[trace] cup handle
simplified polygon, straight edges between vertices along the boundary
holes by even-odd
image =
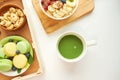
[[[87,45],[88,47],[93,46],[95,46],[97,44],[96,40],[90,40],[92,41],[87,41]]]

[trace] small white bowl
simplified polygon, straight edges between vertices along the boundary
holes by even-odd
[[[58,18],[55,17],[48,14],[44,9],[41,3],[42,0],[40,0],[40,6],[45,15],[46,15],[50,18],[56,20],[62,20],[68,18],[73,15],[78,7],[79,0],[75,0],[76,5],[72,12],[68,15],[64,17]]]

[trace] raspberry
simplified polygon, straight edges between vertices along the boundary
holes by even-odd
[[[41,3],[43,6],[44,2],[44,1],[42,0]]]
[[[47,2],[48,6],[52,3],[50,2],[51,1]]]
[[[48,6],[44,6],[44,10],[47,11],[48,10]]]

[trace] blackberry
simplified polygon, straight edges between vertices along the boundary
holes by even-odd
[[[16,54],[20,54],[20,51],[18,50],[16,50]]]
[[[66,3],[66,0],[61,0],[62,3]]]
[[[16,71],[17,69],[14,65],[12,68],[12,71]]]
[[[18,42],[20,41],[16,41],[16,45]]]
[[[28,58],[30,57],[30,53],[29,52],[24,55]]]
[[[8,42],[13,42],[13,39],[9,39]]]

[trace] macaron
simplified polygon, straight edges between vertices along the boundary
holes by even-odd
[[[12,66],[12,61],[8,59],[0,59],[0,71],[6,72],[11,70]]]
[[[16,68],[20,69],[25,67],[27,63],[27,57],[23,54],[18,54],[20,55],[16,55],[13,59],[13,64]]]
[[[4,58],[5,56],[5,52],[4,54],[3,48],[0,48],[0,58]]]
[[[25,53],[29,52],[30,48],[29,44],[28,43],[24,41],[21,41],[17,43],[17,48],[21,53]]]
[[[4,54],[5,52],[6,56],[11,57],[15,56],[16,54],[17,47],[15,43],[11,42],[9,42],[5,44],[3,48],[4,50]]]

